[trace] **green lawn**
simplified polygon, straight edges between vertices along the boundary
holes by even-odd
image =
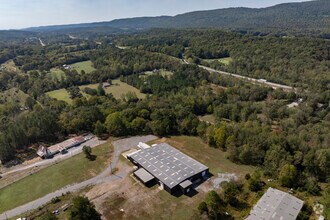
[[[59,100],[61,100],[67,102],[68,104],[72,104],[72,99],[71,99],[69,94],[66,89],[59,89],[61,90],[56,90],[46,93],[46,94],[52,98]]]
[[[81,62],[75,63],[71,65],[73,69],[78,70],[76,71],[80,74],[83,69],[86,73],[90,73],[94,71],[96,69],[93,66],[93,65],[91,61],[83,61],[85,62]]]
[[[89,161],[82,153],[55,165],[53,165],[27,177],[0,190],[0,213],[6,211],[24,204],[39,198],[49,193],[53,192],[70,184],[81,182],[94,176],[103,171],[109,162],[110,155],[112,151],[112,145],[108,142],[93,149],[92,154],[97,156],[96,161]]]
[[[169,138],[157,140],[153,142],[165,141],[178,149],[188,155],[204,164],[210,168],[210,172],[214,175],[218,173],[223,172],[233,173],[245,175],[246,173],[250,173],[254,171],[255,167],[243,165],[239,165],[234,163],[227,159],[227,153],[215,148],[210,147],[206,144],[201,139],[197,137],[183,136],[174,136]]]
[[[105,88],[106,93],[109,94],[111,93],[116,99],[121,99],[122,95],[127,93],[130,92],[134,92],[140,100],[146,97],[146,95],[142,93],[137,89],[136,88],[118,80],[114,80],[113,79],[112,84],[114,84],[109,87]],[[98,84],[89,84],[91,85],[80,86],[80,89],[82,92],[84,88],[88,87],[94,89],[98,88]]]
[[[225,57],[227,58],[215,59],[204,59],[204,61],[209,62],[218,61],[226,65],[227,65],[234,60],[230,57]]]
[[[54,80],[61,80],[66,78],[66,76],[65,71],[64,73],[61,69],[57,68],[52,68],[48,74],[46,75],[49,77]]]

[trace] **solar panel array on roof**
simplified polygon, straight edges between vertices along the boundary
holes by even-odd
[[[303,205],[303,201],[289,194],[279,190],[270,187],[267,191],[258,202],[251,211],[249,217],[245,220],[269,220],[273,219],[284,220],[295,220],[297,217]]]
[[[169,145],[170,144],[162,143],[148,149],[144,149],[130,156],[132,159],[138,163],[145,169],[170,188],[172,188],[189,178],[209,168],[176,149]]]

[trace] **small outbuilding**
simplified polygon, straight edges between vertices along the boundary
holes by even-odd
[[[149,173],[145,170],[145,169],[141,168],[139,169],[133,173],[136,178],[140,180],[143,184],[149,187],[150,186],[153,184],[155,178]]]
[[[183,194],[187,194],[191,191],[193,183],[192,185],[192,182],[189,180],[187,180],[185,181],[180,184],[179,185],[181,190]]]

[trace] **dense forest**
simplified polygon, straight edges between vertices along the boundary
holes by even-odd
[[[131,35],[126,38],[119,38],[116,42],[120,45],[124,45],[133,47],[139,50],[144,50],[166,54],[180,58],[184,55],[190,62],[242,75],[266,79],[273,82],[282,83],[296,87],[307,89],[311,89],[323,93],[326,103],[329,99],[329,94],[328,92],[330,83],[329,66],[329,56],[330,44],[327,40],[307,38],[291,38],[267,37],[261,37],[214,30],[213,31],[205,30],[194,31],[190,30],[164,30],[160,29],[143,34],[135,35]],[[219,63],[215,59],[223,58],[229,57],[233,60],[227,65]],[[205,59],[214,59],[214,62],[206,62]]]
[[[6,70],[0,70],[0,90],[4,91],[15,87],[28,95],[22,111],[22,103],[6,102],[0,105],[1,124],[0,129],[0,161],[6,162],[19,157],[20,153],[35,149],[39,143],[51,144],[64,139],[69,135],[92,132],[98,136],[115,136],[119,137],[146,134],[154,134],[159,136],[182,135],[199,136],[211,147],[228,152],[228,158],[235,163],[257,166],[261,169],[263,177],[278,179],[281,185],[305,192],[309,195],[321,195],[330,178],[330,108],[329,41],[315,38],[285,38],[270,36],[263,37],[217,30],[181,30],[157,29],[149,31],[132,34],[100,36],[96,39],[102,43],[97,44],[94,39],[71,39],[65,35],[47,35],[43,37],[48,46],[42,46],[33,41],[26,43],[26,39],[21,39],[21,43],[1,47],[2,63],[11,60],[21,72]],[[259,85],[254,85],[238,79],[209,72],[195,65],[200,64],[214,68],[294,86],[298,88],[297,92],[286,92]],[[144,99],[138,99],[135,93],[127,93],[120,99],[116,99],[110,94],[104,92],[101,84],[118,78],[123,82],[133,86],[148,96]],[[63,65],[90,60],[95,70],[90,73],[63,68]],[[66,89],[73,100],[71,104],[51,98],[45,93],[56,89]],[[47,77],[48,71],[55,66],[64,72],[66,77],[55,79]],[[89,96],[82,96],[78,85],[99,84],[98,89],[84,89]],[[212,115],[215,119],[215,123],[205,122],[199,118],[204,115]],[[171,71],[174,75],[166,76],[156,73],[160,69]],[[232,59],[227,65],[215,60],[228,57]],[[288,108],[289,104],[301,99],[302,103],[294,108]],[[144,71],[154,71],[156,74],[146,75]],[[189,60],[190,64],[183,64],[182,58]],[[125,49],[116,48],[117,45],[126,46]],[[258,178],[253,176],[251,182]]]

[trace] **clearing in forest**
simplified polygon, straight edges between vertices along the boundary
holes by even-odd
[[[121,81],[117,79],[112,81],[112,85],[108,87],[104,88],[104,89],[107,94],[111,94],[110,93],[117,99],[121,99],[123,95],[127,94],[129,92],[134,92],[140,100],[146,97],[146,95],[142,93],[136,88],[127,84],[128,83],[121,82]],[[89,87],[87,88],[97,89],[97,88],[99,84],[89,84],[91,85],[81,86],[79,87],[82,92],[83,92],[84,88]]]
[[[69,94],[66,89],[58,89],[60,90],[56,90],[49,92],[46,93],[49,97],[59,100],[67,102],[68,104],[72,104],[72,99],[71,99]]]
[[[227,58],[213,59],[205,59],[203,60],[210,63],[216,61],[217,61],[225,65],[230,65],[228,64],[234,60],[230,57],[225,57]]]
[[[54,80],[61,80],[66,78],[66,76],[65,72],[58,68],[52,68],[48,74],[46,75],[49,77]]]
[[[30,96],[19,89],[17,88],[12,88],[8,90],[6,90],[0,93],[0,105],[2,105],[8,103],[15,103],[21,105],[19,106],[24,106],[25,104],[26,99]]]
[[[170,71],[168,71],[164,69],[159,69],[161,70],[148,71],[144,72],[143,75],[140,76],[146,75],[147,76],[156,75],[160,75],[165,78],[169,78],[173,76],[174,73]]]
[[[20,73],[22,72],[15,64],[13,60],[8,60],[8,61],[0,65],[0,71],[3,70],[11,72]]]
[[[95,67],[94,69],[93,64],[89,59],[89,61],[85,61],[72,64],[71,65],[72,68],[74,69],[80,74],[83,69],[87,74],[92,72],[95,71]]]

